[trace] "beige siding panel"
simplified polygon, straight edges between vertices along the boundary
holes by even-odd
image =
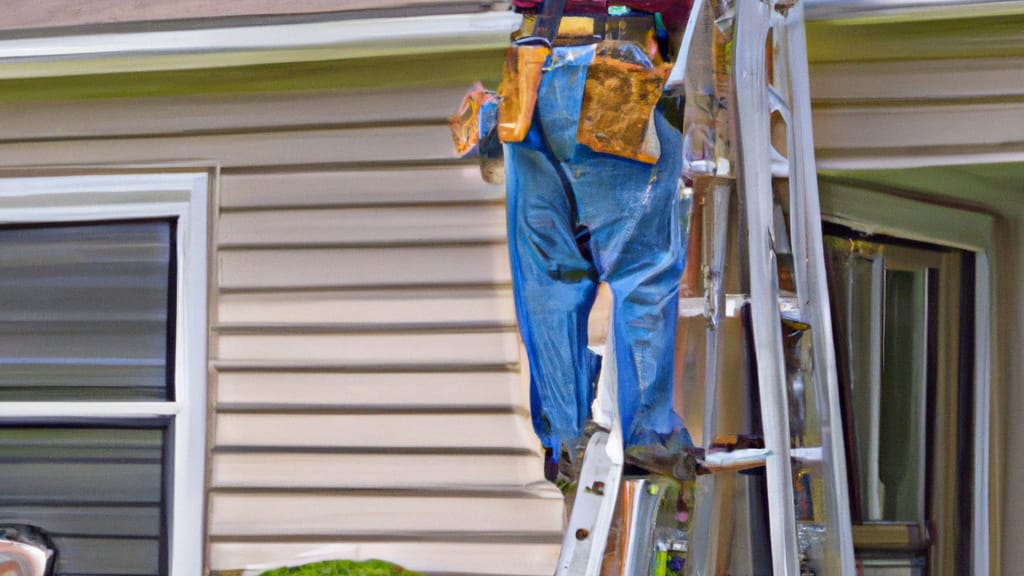
[[[810,84],[812,100],[838,102],[884,100],[916,100],[995,97],[1003,98],[1024,96],[1024,58],[975,58],[968,60],[887,60],[867,62],[840,62],[814,64],[810,70]]]
[[[335,536],[382,533],[421,532],[443,534],[485,532],[511,532],[536,531],[539,525],[555,532],[561,525],[561,507],[551,506],[552,500],[560,500],[561,494],[552,485],[543,498],[540,494],[521,497],[411,497],[316,494],[246,494],[213,492],[210,497],[212,520],[209,529],[211,536],[275,536],[319,534]]]
[[[241,325],[248,324],[264,325],[269,324],[309,323],[342,324],[438,324],[489,323],[513,325],[516,317],[510,288],[486,287],[459,289],[395,289],[364,291],[298,291],[246,293],[230,293],[221,295],[218,304],[219,321],[223,324]]]
[[[866,150],[885,148],[912,148],[926,146],[946,146],[963,149],[965,154],[969,152],[968,146],[995,146],[1019,143],[1024,132],[1024,102],[988,104],[908,105],[848,107],[831,108],[819,107],[814,110],[814,138],[816,147],[821,149]]]
[[[406,286],[510,283],[507,246],[500,244],[495,245],[303,250],[297,249],[238,250],[222,251],[219,255],[221,289],[322,288],[380,286]]]
[[[21,166],[65,164],[109,164],[175,162],[186,160],[210,160],[224,167],[253,167],[295,164],[351,162],[450,160],[452,156],[450,134],[447,125],[439,125],[313,130],[122,139],[74,140],[0,144],[0,166]]]
[[[416,489],[482,487],[519,489],[536,481],[542,474],[542,463],[538,457],[530,455],[458,455],[450,454],[428,455],[406,454],[307,454],[297,453],[245,454],[214,454],[211,480],[213,488],[251,488]]]
[[[318,364],[343,364],[349,366],[378,366],[382,364],[405,365],[489,365],[512,364],[518,362],[519,346],[514,331],[458,333],[433,332],[422,334],[233,334],[223,335],[218,339],[219,359],[231,361],[252,360],[262,364],[278,362]]]
[[[417,448],[446,449],[539,450],[539,445],[526,416],[513,413],[473,414],[266,414],[222,413],[216,417],[215,443],[219,446],[247,447],[376,448],[384,450]]]
[[[247,566],[275,567],[282,565],[293,565],[300,561],[315,561],[342,558],[362,560],[386,558],[408,569],[431,573],[447,573],[548,576],[554,572],[560,547],[556,541],[546,544],[528,544],[433,542],[382,542],[329,543],[323,542],[245,543],[214,542],[211,547],[210,563],[213,570],[223,570]]]
[[[223,372],[218,375],[216,389],[218,408],[225,409],[252,406],[267,408],[279,408],[323,406],[373,409],[386,407],[431,408],[450,406],[475,407],[520,407],[526,404],[525,394],[519,388],[520,374],[511,372],[407,373],[403,372],[330,373],[282,372]]]
[[[301,172],[278,174],[223,174],[220,183],[221,209],[238,209],[313,206],[379,205],[401,203],[435,203],[492,201],[504,198],[504,187],[486,184],[481,179],[478,166],[453,165],[430,167]]]
[[[336,125],[353,123],[364,125],[375,122],[438,121],[453,113],[466,87],[416,88],[416,106],[408,106],[409,97],[407,91],[377,90],[300,94],[219,95],[136,98],[116,100],[82,100],[69,107],[64,103],[42,102],[0,103],[0,140],[56,138],[105,137],[135,135],[166,135],[196,132],[278,129],[290,127]]]
[[[398,207],[386,208],[314,209],[229,213],[221,215],[218,227],[220,245],[273,246],[331,244],[437,242],[500,242],[504,240],[505,208],[500,205],[479,205],[474,206]]]

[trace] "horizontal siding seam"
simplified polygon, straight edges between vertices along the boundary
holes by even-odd
[[[227,166],[219,168],[222,176],[247,175],[282,175],[295,173],[314,172],[380,171],[420,168],[441,168],[476,167],[478,163],[455,158],[453,153],[452,158],[434,158],[391,160],[366,160],[280,164],[264,163],[259,165],[245,166]]]
[[[841,109],[874,109],[892,107],[901,107],[918,109],[927,108],[940,108],[950,106],[965,106],[1019,104],[1024,103],[1024,94],[1008,94],[1006,95],[960,96],[941,96],[937,97],[927,96],[910,98],[910,97],[849,98],[825,97],[815,98],[812,102],[813,108],[818,110]]]
[[[59,142],[63,143],[72,142],[84,143],[114,140],[143,140],[157,138],[180,138],[218,136],[241,136],[290,132],[312,132],[338,130],[356,130],[360,129],[447,126],[447,120],[443,118],[427,119],[412,119],[382,120],[371,122],[341,122],[308,124],[304,123],[254,127],[229,127],[209,129],[193,129],[168,132],[106,134],[87,136],[56,136],[17,138],[7,139],[0,137],[0,145],[37,144]]]
[[[503,238],[457,239],[438,239],[404,240],[366,242],[338,242],[334,241],[316,242],[278,242],[274,243],[232,242],[218,243],[217,252],[262,251],[271,251],[275,250],[290,251],[302,250],[310,251],[380,249],[401,250],[411,248],[453,248],[483,246],[498,246],[507,244],[507,239]]]
[[[428,446],[414,447],[368,446],[271,446],[219,444],[212,448],[212,455],[229,454],[260,454],[264,455],[285,454],[344,455],[387,455],[400,456],[404,455],[469,456],[540,456],[541,451],[528,448],[502,447],[432,447]]]
[[[491,363],[425,364],[379,364],[375,365],[361,364],[344,364],[320,363],[307,361],[299,362],[263,362],[256,360],[215,360],[210,363],[217,372],[265,372],[330,373],[433,373],[462,372],[519,372],[518,363]]]
[[[417,323],[413,322],[391,323],[317,323],[308,322],[298,323],[245,323],[241,322],[223,323],[210,328],[219,334],[245,335],[296,334],[351,334],[370,333],[379,334],[402,333],[427,334],[438,332],[443,333],[455,332],[464,333],[493,332],[516,332],[516,325],[503,322],[473,321],[447,323],[443,322]]]
[[[298,416],[309,415],[384,415],[393,414],[416,415],[507,415],[514,414],[526,416],[529,412],[518,404],[476,405],[433,405],[425,406],[421,404],[397,405],[390,404],[385,406],[308,404],[298,405],[263,403],[218,403],[216,410],[217,414],[294,415]]]
[[[325,544],[329,543],[410,542],[518,544],[559,544],[562,539],[562,532],[540,530],[535,532],[510,531],[506,532],[494,531],[482,532],[440,531],[418,532],[386,532],[352,533],[334,536],[319,534],[242,535],[232,535],[214,534],[209,536],[209,541],[214,544],[221,543],[296,543]]]
[[[326,202],[318,204],[285,204],[238,206],[222,206],[218,209],[222,215],[226,214],[230,215],[247,213],[290,212],[306,211],[315,212],[322,210],[340,210],[381,209],[381,210],[410,208],[414,209],[494,207],[503,207],[506,203],[505,198],[483,198],[479,200],[437,201],[424,200],[420,201],[375,202]]]
[[[392,415],[396,414],[413,415],[513,415],[528,416],[528,411],[523,407],[516,405],[496,405],[492,406],[482,405],[467,406],[463,405],[446,406],[398,405],[390,405],[383,407],[311,405],[299,406],[290,406],[262,404],[258,405],[239,405],[229,406],[218,405],[215,412],[219,415],[236,414],[259,415],[292,415],[296,416],[333,415],[339,416],[358,415]]]
[[[340,497],[348,499],[373,498],[396,498],[477,499],[550,500],[562,502],[562,495],[553,484],[535,489],[519,486],[481,486],[463,485],[451,486],[425,485],[408,487],[389,487],[385,486],[372,488],[354,487],[265,487],[239,486],[219,486],[210,488],[210,495],[215,496],[220,494],[238,496],[281,496],[286,497],[327,496]]]
[[[405,290],[409,291],[422,290],[448,290],[497,289],[511,289],[511,282],[446,282],[424,283],[376,283],[354,284],[318,284],[314,286],[259,286],[255,285],[241,286],[219,286],[220,295],[233,295],[279,293],[283,292],[292,293],[327,292],[345,293],[350,292],[362,292],[380,290]]]
[[[218,243],[217,252],[223,253],[282,251],[327,251],[381,249],[403,250],[413,248],[450,248],[483,247],[506,245],[508,241],[503,237],[481,237],[471,239],[449,238],[435,238],[365,241],[299,241],[291,242],[285,241],[263,242],[257,241],[235,242]]]

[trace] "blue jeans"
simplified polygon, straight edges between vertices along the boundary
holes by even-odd
[[[597,152],[575,141],[587,68],[595,50],[593,46],[555,47],[550,68],[542,78],[532,125],[524,142],[505,145],[509,241],[516,312],[531,372],[531,410],[534,429],[548,449],[579,439],[590,411],[601,360],[588,349],[587,322],[599,282],[607,282],[613,295],[613,326],[620,416],[627,446],[664,443],[665,437],[682,432],[682,421],[672,408],[674,348],[679,286],[684,264],[688,210],[682,210],[679,181],[682,165],[681,136],[657,110],[653,118],[661,148],[660,159],[653,165]]]

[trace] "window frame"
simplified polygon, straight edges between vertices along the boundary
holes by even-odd
[[[0,417],[5,422],[60,423],[67,418],[110,421],[165,420],[171,460],[165,464],[165,477],[172,483],[167,495],[168,576],[193,576],[203,571],[207,408],[207,364],[208,212],[211,178],[209,172],[183,172],[8,176],[0,176],[0,224],[68,223],[173,217],[177,222],[177,253],[174,368],[173,400],[93,402],[57,401],[0,401]]]
[[[994,424],[992,368],[996,351],[993,347],[995,325],[993,319],[995,259],[995,216],[980,211],[928,202],[901,194],[896,190],[888,190],[847,179],[820,177],[821,211],[823,220],[872,235],[882,235],[963,250],[975,255],[974,294],[974,361],[973,460],[970,565],[974,574],[988,574],[993,563],[991,546],[992,515],[991,484],[992,428]]]

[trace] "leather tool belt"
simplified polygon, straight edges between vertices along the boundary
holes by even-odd
[[[593,34],[583,42],[588,30],[592,32],[599,23],[605,31],[617,30],[596,43],[593,61],[588,66],[577,136],[577,141],[596,151],[654,164],[660,156],[660,148],[652,119],[669,71],[668,64],[657,63],[653,24],[651,18],[631,16],[625,17],[602,16],[598,17],[567,16],[562,18],[555,44],[577,45],[595,43]],[[542,43],[526,44],[512,44],[507,52],[499,94],[498,126],[500,139],[507,143],[521,142],[528,133],[536,104],[537,93],[545,67],[550,66],[551,48]]]
[[[595,151],[653,164],[660,158],[660,146],[654,126],[653,116],[670,69],[668,65],[654,66],[639,47],[630,41],[604,40],[597,47],[593,61],[588,68],[576,140]]]

